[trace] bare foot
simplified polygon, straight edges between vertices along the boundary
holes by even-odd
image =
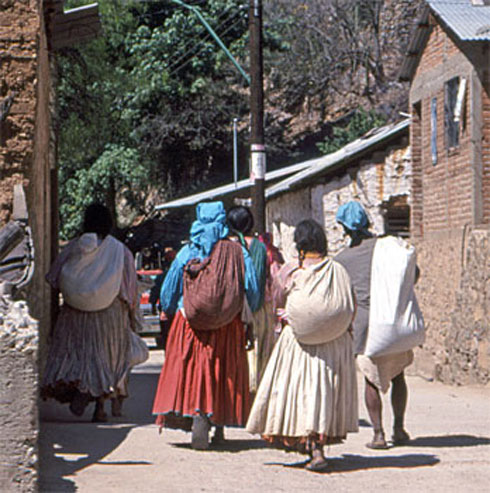
[[[407,443],[410,441],[410,437],[408,433],[402,428],[394,428],[394,432],[392,436],[392,441],[394,445],[402,445]]]

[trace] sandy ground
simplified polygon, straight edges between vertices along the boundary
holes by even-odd
[[[82,418],[73,417],[66,408],[51,401],[41,405],[40,474],[41,492],[205,492],[327,490],[334,492],[363,492],[378,487],[380,491],[411,492],[477,492],[490,491],[490,387],[450,387],[416,377],[407,377],[410,395],[406,423],[413,440],[409,445],[382,451],[369,450],[364,445],[372,435],[364,405],[360,403],[360,432],[350,435],[344,444],[330,447],[326,451],[331,460],[330,468],[324,473],[312,473],[303,469],[305,456],[271,449],[256,436],[249,435],[242,429],[226,429],[226,435],[229,440],[224,446],[207,451],[194,451],[189,447],[190,435],[177,431],[165,431],[160,436],[151,416],[152,401],[163,359],[162,351],[151,351],[150,360],[133,370],[130,383],[131,397],[125,404],[124,416],[103,424],[90,424],[91,407]],[[392,421],[390,411],[389,396],[385,396],[384,417],[388,438]]]

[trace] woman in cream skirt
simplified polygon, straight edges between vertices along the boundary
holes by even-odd
[[[322,470],[327,464],[323,451],[323,445],[340,443],[349,432],[358,432],[358,414],[356,374],[351,332],[347,330],[330,342],[315,344],[306,344],[299,341],[288,320],[284,309],[291,286],[299,272],[322,262],[326,265],[333,261],[326,259],[327,247],[325,234],[320,225],[311,219],[298,224],[294,237],[299,256],[298,260],[284,265],[276,280],[275,294],[277,298],[278,314],[282,319],[284,327],[270,358],[258,390],[247,424],[247,432],[261,434],[262,438],[274,446],[308,453],[311,458],[305,467],[312,471]],[[335,263],[335,269],[340,273],[347,291],[351,292],[350,281],[343,268]],[[333,276],[334,283],[339,276]],[[331,289],[330,285],[324,288]]]

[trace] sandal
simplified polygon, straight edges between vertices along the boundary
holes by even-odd
[[[365,444],[366,448],[377,450],[381,450],[388,449],[389,447],[385,440],[375,440],[373,439],[372,441]]]
[[[309,471],[316,472],[322,472],[326,470],[328,466],[328,461],[324,458],[314,458],[306,464],[305,469]]]

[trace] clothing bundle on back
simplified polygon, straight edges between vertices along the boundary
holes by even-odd
[[[244,296],[244,261],[241,246],[237,243],[225,239],[217,242],[208,258],[201,260],[197,258],[189,260],[184,269],[183,303],[185,315],[191,326],[199,330],[215,330],[229,323],[242,311]]]
[[[85,233],[75,243],[61,270],[59,283],[60,289],[67,304],[82,311],[96,311],[104,309],[111,305],[119,291],[122,278],[124,259],[124,245],[109,235],[100,241],[95,233]]]
[[[425,338],[425,332],[424,321],[415,294],[414,289],[416,274],[416,255],[415,248],[400,238],[390,236],[380,238],[376,241],[371,266],[371,283],[370,288],[371,296],[369,318],[369,328],[364,355],[372,357],[402,352],[413,348],[423,343]]]
[[[341,264],[325,258],[322,262],[310,266],[304,269],[298,268],[292,275],[293,280],[287,294],[286,313],[287,319],[298,341],[305,344],[321,344],[329,342],[340,336],[349,328],[353,318],[355,309],[353,292],[348,274]]]

